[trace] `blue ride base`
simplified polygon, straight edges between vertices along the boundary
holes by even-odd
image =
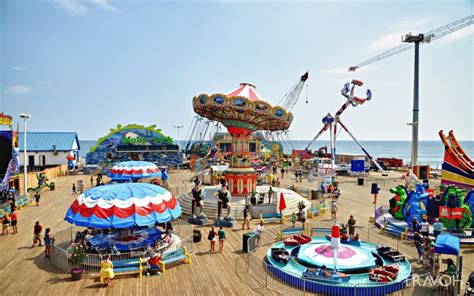
[[[340,280],[331,278],[311,279],[303,277],[303,273],[309,268],[317,268],[325,264],[330,271],[334,267],[327,258],[323,258],[319,255],[312,255],[311,251],[330,244],[325,237],[312,237],[312,241],[302,246],[285,246],[283,242],[276,243],[270,247],[267,253],[268,271],[272,273],[277,278],[293,287],[312,293],[318,293],[326,295],[384,295],[389,294],[407,287],[411,279],[411,266],[409,262],[404,260],[399,262],[400,270],[396,279],[392,282],[374,282],[369,280],[369,271],[377,265],[389,265],[394,263],[387,259],[380,257],[376,251],[377,246],[371,243],[361,242],[360,246],[350,246],[358,258],[340,259],[341,265],[337,267],[337,271],[348,274],[351,278]],[[287,264],[281,263],[272,258],[271,248],[284,248],[292,255]],[[351,265],[351,261],[357,262]],[[341,246],[347,246],[342,243]]]

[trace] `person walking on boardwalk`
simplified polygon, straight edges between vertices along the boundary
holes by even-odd
[[[301,210],[300,211],[300,218],[302,223],[302,227],[303,229],[305,228],[305,224],[307,217],[307,209],[305,205],[303,205]]]
[[[352,239],[355,234],[355,229],[356,221],[353,216],[354,215],[350,215],[350,217],[348,221],[349,231],[349,235],[351,239]]]
[[[10,221],[8,216],[9,215],[5,213],[2,219],[2,236],[6,234],[9,234],[8,228],[10,225]]]
[[[50,258],[50,249],[52,244],[54,244],[54,238],[52,234],[51,233],[51,229],[49,228],[48,227],[45,231],[45,235],[43,239],[44,240],[45,248],[45,258]]]
[[[38,246],[42,246],[41,241],[42,227],[39,222],[40,221],[36,221],[35,225],[34,226],[34,234],[32,248],[36,246],[36,243],[38,243]]]
[[[166,168],[163,168],[161,172],[162,175],[161,176],[162,186],[166,188],[168,187],[168,182],[169,176],[167,171]]]
[[[13,234],[14,234],[18,233],[17,225],[18,221],[18,212],[15,207],[11,215],[11,224],[13,232]]]
[[[39,192],[40,191],[37,191],[34,196],[36,204],[36,206],[39,206],[39,204],[41,196]]]
[[[324,200],[326,188],[323,182],[322,182],[320,186],[321,190],[322,197]]]
[[[208,234],[208,239],[210,242],[210,253],[215,253],[215,248],[216,236],[217,234],[215,230],[214,226],[212,226],[211,229]]]
[[[337,213],[338,209],[336,201],[333,201],[331,205],[331,209],[330,207],[332,219],[336,220],[337,218]]]
[[[247,225],[247,227],[246,229],[248,230],[250,229],[249,224],[250,218],[249,209],[249,205],[247,204],[244,209],[243,211],[243,215],[244,221],[242,225],[242,230],[244,230],[245,229],[245,225]]]
[[[284,179],[285,169],[282,165],[280,172],[281,172],[281,179]]]
[[[72,194],[75,195],[77,194],[77,190],[76,185],[74,182],[72,185]]]
[[[111,285],[111,279],[114,278],[113,264],[111,260],[111,256],[109,255],[107,255],[103,261],[101,263],[101,268],[100,275],[102,280],[103,278],[103,282],[104,286],[108,286]]]
[[[254,235],[256,236],[256,243],[255,247],[260,245],[261,240],[261,236],[264,230],[264,223],[265,222],[261,221],[254,231]]]
[[[219,244],[219,253],[223,253],[222,252],[224,248],[224,241],[226,236],[225,235],[225,231],[223,230],[223,226],[220,226],[220,228],[217,234],[218,234]]]
[[[295,228],[295,224],[297,220],[297,216],[296,213],[293,212],[291,217],[292,227],[293,228]]]

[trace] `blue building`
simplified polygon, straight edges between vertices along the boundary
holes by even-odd
[[[78,136],[76,132],[27,132],[27,146],[28,166],[32,168],[41,168],[66,164],[68,162],[67,157],[71,151],[75,156],[76,160],[79,159],[79,154],[80,146]],[[23,141],[24,137],[23,132],[20,132],[18,137],[19,139],[20,157],[20,165],[24,166],[24,145]]]

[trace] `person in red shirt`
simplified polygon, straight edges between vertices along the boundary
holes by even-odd
[[[37,242],[38,244],[38,246],[42,246],[41,241],[42,227],[39,222],[40,221],[36,221],[35,225],[34,226],[34,232],[33,243],[32,247],[35,247],[36,245]]]
[[[156,274],[160,274],[160,263],[161,259],[156,253],[152,253],[149,259],[148,260],[148,264],[149,266],[147,270],[147,274],[151,274],[152,275]]]
[[[18,233],[17,227],[18,217],[18,212],[15,208],[11,215],[11,224],[14,235],[16,233]]]

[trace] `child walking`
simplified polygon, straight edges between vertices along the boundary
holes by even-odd
[[[297,220],[297,216],[296,213],[293,212],[291,217],[292,227],[293,228],[295,228],[295,224]]]

